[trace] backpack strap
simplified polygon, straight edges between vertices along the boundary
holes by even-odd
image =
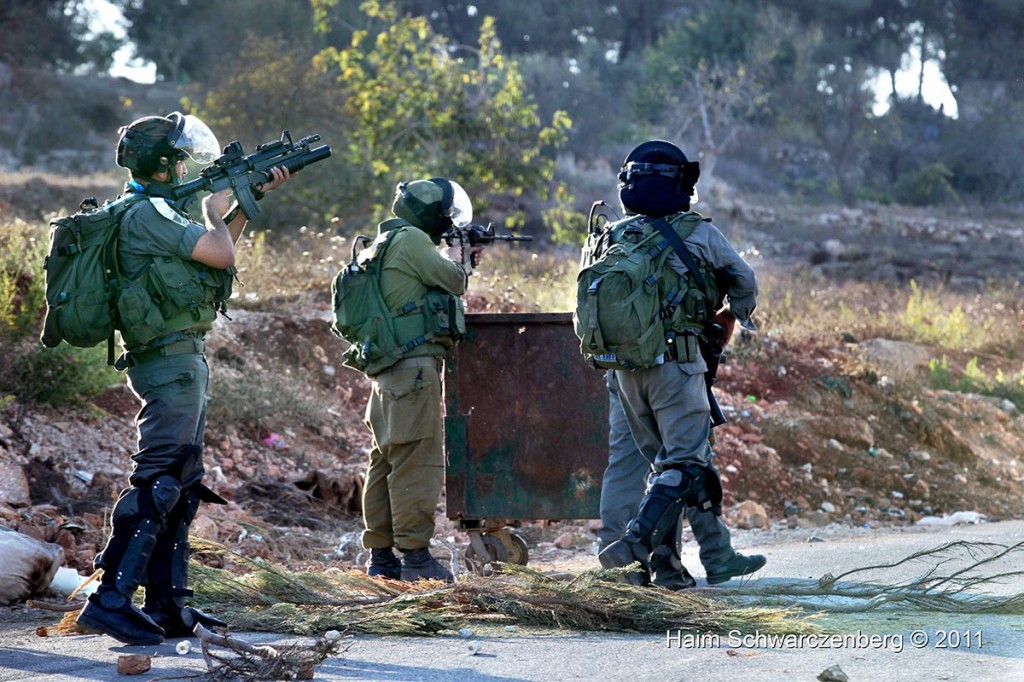
[[[658,217],[652,224],[671,246],[676,254],[682,261],[692,275],[702,293],[707,291],[706,283],[697,266],[692,255],[686,247],[676,231],[664,217]],[[706,323],[711,318],[711,313],[705,308],[702,315]]]
[[[124,216],[132,206],[146,198],[144,194],[132,193],[103,208],[108,211],[114,224],[101,248],[102,252],[101,256],[106,276],[105,285],[115,289],[124,278],[121,267],[118,251],[121,222]],[[107,366],[115,366],[115,338],[116,332],[112,332],[107,339]],[[112,319],[118,320],[117,296],[110,296]]]

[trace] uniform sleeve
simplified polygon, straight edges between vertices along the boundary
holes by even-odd
[[[192,222],[175,212],[163,199],[156,198],[146,201],[140,201],[125,217],[121,235],[121,249],[123,254],[138,256],[177,256],[184,259],[190,259],[197,242],[207,231],[204,226]]]
[[[724,274],[728,285],[727,293],[730,309],[742,326],[752,330],[756,329],[750,318],[757,304],[758,286],[756,276],[753,270],[715,226],[709,223],[703,223],[706,230],[706,242],[701,246],[706,246],[708,262],[719,272]]]
[[[456,295],[462,295],[467,289],[468,277],[464,268],[439,252],[426,233],[415,228],[405,230],[397,238],[403,241],[402,251],[408,263],[408,272],[412,274],[426,287],[442,289]]]

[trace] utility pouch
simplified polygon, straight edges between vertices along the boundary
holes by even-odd
[[[165,319],[171,319],[185,310],[196,310],[206,299],[205,293],[196,269],[188,265],[182,259],[171,257],[159,257],[154,259],[149,269],[150,280],[158,299],[158,304]]]
[[[164,333],[166,329],[164,318],[140,280],[133,280],[124,284],[117,299],[117,308],[120,321],[120,330],[126,342],[130,346],[141,345]]]
[[[199,279],[205,291],[204,297],[206,301],[215,303],[228,300],[232,293],[234,280],[237,270],[234,266],[227,269],[206,268],[198,272]]]
[[[464,305],[461,298],[444,292],[430,291],[424,297],[423,303],[426,338],[442,336],[458,341],[464,338],[466,330]]]

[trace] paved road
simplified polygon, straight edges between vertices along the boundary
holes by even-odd
[[[948,680],[953,681],[1024,680],[1024,616],[910,615],[905,609],[894,608],[865,615],[830,616],[825,622],[850,636],[827,649],[822,642],[775,642],[753,636],[683,640],[684,635],[569,633],[498,629],[473,635],[482,648],[473,656],[468,651],[469,640],[452,635],[427,638],[355,636],[344,655],[330,659],[316,669],[316,680],[466,680],[470,681],[625,680],[632,682],[678,680],[756,680],[766,682],[815,679],[825,669],[836,664],[855,682],[870,680]],[[104,636],[36,637],[34,628],[53,621],[36,610],[0,609],[0,681],[29,680],[36,682],[69,682],[133,679],[116,675],[115,664],[119,653],[153,654],[153,669],[136,680],[197,679],[206,669],[199,653],[175,654],[176,639],[157,647],[126,647]],[[841,537],[826,534],[826,542],[807,542],[810,531],[778,533],[757,548],[771,557],[759,583],[768,587],[782,580],[811,579],[865,565],[881,563],[955,540],[995,542],[1008,545],[1024,542],[1024,521],[897,531],[862,531]],[[921,574],[921,565],[887,571],[886,582]],[[1024,593],[1024,577],[1002,583],[995,591],[1004,594]],[[281,641],[281,637],[238,633],[252,642]],[[991,569],[1016,570],[1021,564],[1019,555],[1015,563]],[[757,536],[742,536],[747,547],[758,542]],[[697,565],[691,554],[687,563]]]

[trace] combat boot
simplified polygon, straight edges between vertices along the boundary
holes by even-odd
[[[218,627],[228,627],[226,622],[191,606],[180,606],[174,602],[158,605],[147,599],[142,611],[162,628],[167,638],[176,638],[193,636],[196,624],[202,624],[205,628]]]
[[[674,591],[689,589],[695,587],[696,581],[682,564],[678,556],[669,546],[662,544],[652,554],[650,564],[653,575],[653,584]]]
[[[402,580],[402,562],[393,552],[391,548],[372,548],[370,563],[367,572],[368,576],[377,576],[397,580]]]
[[[723,583],[735,577],[751,574],[760,569],[766,564],[766,558],[762,555],[754,555],[746,556],[738,552],[734,552],[733,556],[728,560],[720,565],[707,570],[707,582],[711,585]]]
[[[400,577],[404,581],[414,581],[423,579],[436,580],[443,580],[447,582],[453,582],[454,578],[450,571],[444,567],[435,559],[431,556],[427,547],[416,550],[405,551],[402,561]]]
[[[623,568],[636,562],[640,563],[640,570],[624,574],[623,579],[630,584],[644,586],[651,584],[649,553],[645,546],[627,534],[607,547],[597,556],[603,568]]]
[[[141,610],[133,604],[131,598],[122,594],[112,585],[101,585],[94,594],[90,596],[86,605],[77,618],[77,623],[84,631],[107,635],[123,643],[131,645],[155,645],[163,642],[165,633],[162,628]]]

